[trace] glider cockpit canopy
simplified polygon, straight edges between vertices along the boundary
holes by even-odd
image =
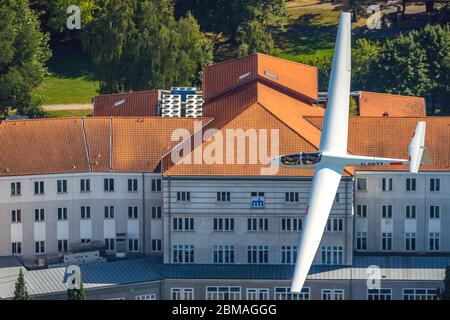
[[[314,165],[321,161],[322,156],[322,152],[308,153],[303,152],[303,153],[294,154],[283,156],[282,156],[280,160],[283,165],[290,166],[291,166]]]

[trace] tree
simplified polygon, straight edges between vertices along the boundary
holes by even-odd
[[[436,104],[447,107],[450,100],[450,84],[448,80],[448,75],[450,71],[448,62],[450,58],[450,26],[448,25],[443,26],[437,25],[427,25],[424,29],[411,32],[411,35],[416,43],[420,44],[421,48],[425,51],[427,65],[431,83],[431,91],[426,95],[431,104],[434,111]]]
[[[0,110],[3,115],[7,116],[11,108],[16,109],[18,113],[34,117],[42,115],[42,110],[38,106],[38,102],[32,99],[31,92],[36,87],[42,82],[47,72],[45,65],[51,54],[48,45],[48,35],[41,33],[39,21],[36,15],[29,7],[27,0],[4,0],[0,5],[0,55]]]
[[[378,72],[375,64],[378,60],[381,50],[381,46],[376,42],[371,41],[366,39],[357,39],[355,49],[352,50],[352,82],[354,90],[371,90],[373,83],[374,78],[376,78]]]
[[[263,24],[257,21],[252,21],[244,27],[240,27],[239,30],[238,42],[240,42],[240,45],[238,49],[238,56],[240,57],[244,56],[258,52],[262,53],[271,54],[274,49],[274,42],[272,37],[270,33],[266,31],[266,29]]]
[[[175,12],[177,17],[184,16],[187,12],[191,12],[199,22],[203,31],[221,32],[231,37],[233,41],[239,36],[237,28],[247,25],[252,21],[257,21],[266,26],[270,25],[279,26],[283,26],[287,20],[287,12],[284,0],[177,0],[175,3]]]
[[[80,288],[78,289],[68,289],[67,292],[68,300],[86,300],[85,292],[84,291],[83,283],[81,280],[80,284]]]
[[[332,61],[332,57],[330,56],[318,56],[311,60],[304,60],[300,62],[314,66],[318,69],[319,87],[319,91],[327,91],[328,89],[329,79],[331,71]]]
[[[200,73],[204,66],[212,63],[212,44],[201,32],[196,20],[190,14],[176,21],[174,17],[171,3],[167,0],[156,1],[152,0],[126,0],[122,1],[104,0],[102,8],[96,13],[92,22],[83,36],[83,46],[90,54],[94,62],[96,78],[100,80],[100,91],[105,92],[118,92],[131,90],[160,89],[175,85],[180,86],[189,86],[199,84],[201,77]]]
[[[440,290],[440,299],[443,300],[450,300],[450,267],[449,265],[446,269],[444,281],[444,289],[442,290]]]
[[[419,96],[423,96],[427,94],[432,87],[427,62],[426,53],[419,43],[415,42],[412,34],[402,35],[392,40],[387,40],[382,48],[379,56],[373,66],[378,75],[374,82],[374,89],[384,92],[401,94]]]
[[[18,278],[15,285],[14,298],[14,300],[29,300],[29,295],[27,291],[26,284],[22,270],[20,268]]]

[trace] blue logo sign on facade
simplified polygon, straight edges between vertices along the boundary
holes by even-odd
[[[255,209],[264,208],[265,204],[264,198],[262,197],[252,197],[251,202],[251,208]]]

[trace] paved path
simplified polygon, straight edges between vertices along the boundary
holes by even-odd
[[[86,103],[88,104],[57,104],[47,105],[43,105],[43,109],[46,111],[51,111],[70,110],[80,110],[93,109],[93,105],[90,103]]]

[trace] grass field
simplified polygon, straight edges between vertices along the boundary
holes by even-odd
[[[38,88],[33,92],[33,96],[40,99],[43,105],[52,104],[81,103],[90,103],[92,98],[96,95],[99,86],[97,81],[93,79],[92,72],[93,67],[90,62],[89,57],[82,53],[80,48],[72,48],[68,46],[57,45],[53,47],[53,55],[48,64],[50,74]]]
[[[46,111],[46,113],[47,117],[52,118],[71,117],[85,117],[90,116],[92,115],[92,111],[91,109],[87,109],[85,110],[66,110],[50,111]]]
[[[306,61],[314,58],[318,56],[331,56],[333,53],[340,11],[328,8],[324,9],[320,8],[290,8],[288,24],[284,32],[275,32],[274,37],[276,45],[277,53],[279,57],[295,61]],[[366,20],[362,18],[357,23],[352,25],[353,29],[365,26]]]

